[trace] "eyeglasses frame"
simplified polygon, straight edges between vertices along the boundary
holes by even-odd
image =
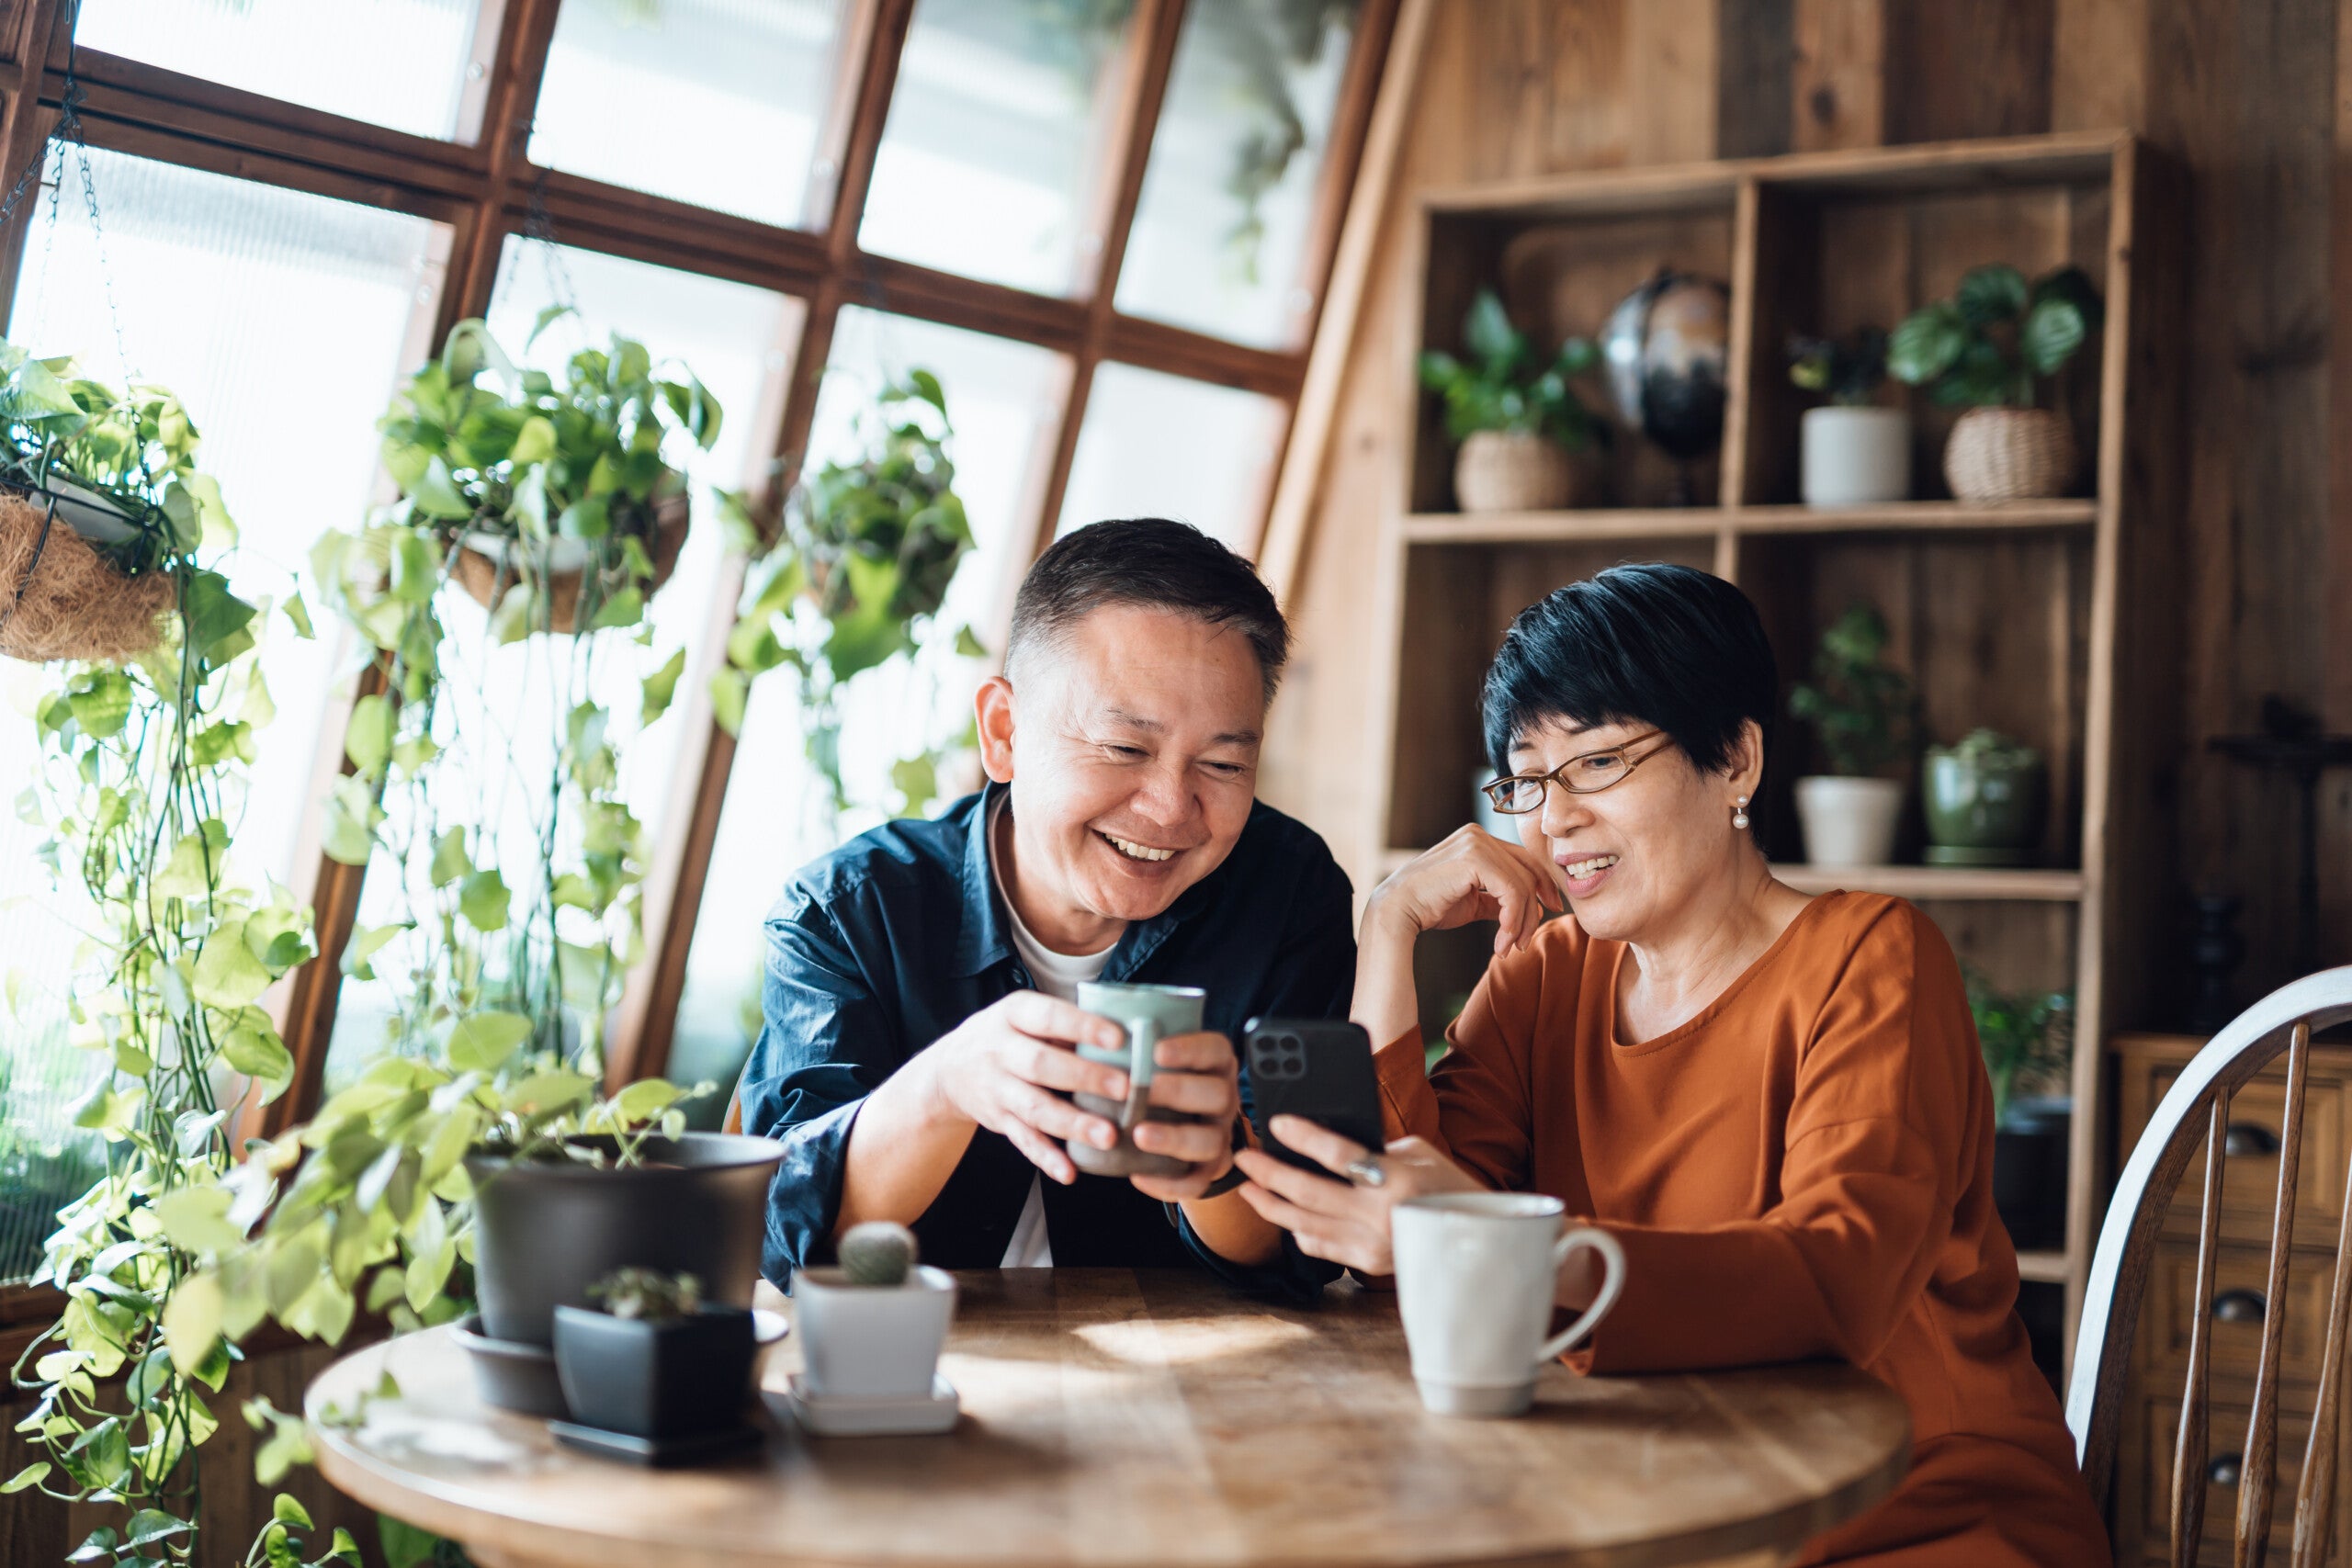
[[[1479,786],[1498,813],[1515,816],[1531,814],[1541,810],[1548,795],[1548,786],[1555,784],[1570,795],[1600,794],[1626,781],[1643,762],[1674,744],[1669,736],[1665,742],[1628,760],[1622,755],[1630,748],[1650,738],[1666,735],[1664,730],[1651,729],[1613,746],[1596,749],[1567,759],[1556,768],[1542,774],[1506,774]],[[1626,763],[1623,773],[1607,783],[1589,789],[1578,789],[1561,775],[1579,762],[1611,753],[1619,754]],[[1514,808],[1504,804],[1494,793],[1504,785],[1532,782],[1547,787],[1533,805]]]

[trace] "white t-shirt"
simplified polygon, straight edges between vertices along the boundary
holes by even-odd
[[[1013,948],[1039,991],[1074,1004],[1079,985],[1099,978],[1116,942],[1093,954],[1066,955],[1047,948],[1024,926],[1012,904],[998,869],[999,825],[1006,809],[1001,799],[991,814],[989,842],[991,875],[1007,916]],[[1035,1175],[1001,1268],[1052,1267],[1052,1258],[1039,1174]]]

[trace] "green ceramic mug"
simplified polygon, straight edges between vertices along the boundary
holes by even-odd
[[[1067,1146],[1073,1165],[1093,1175],[1179,1177],[1190,1168],[1186,1162],[1136,1147],[1132,1130],[1145,1120],[1182,1123],[1197,1118],[1148,1104],[1157,1045],[1164,1038],[1201,1031],[1206,993],[1197,987],[1085,981],[1078,987],[1077,1004],[1082,1010],[1119,1023],[1127,1037],[1122,1047],[1106,1050],[1080,1043],[1076,1049],[1088,1060],[1123,1068],[1129,1075],[1129,1093],[1124,1102],[1083,1093],[1073,1096],[1079,1108],[1114,1122],[1121,1129],[1118,1141],[1110,1150],[1074,1141]]]

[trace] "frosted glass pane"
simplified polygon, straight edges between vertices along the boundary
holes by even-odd
[[[804,194],[833,80],[843,0],[662,0],[659,5],[577,0],[559,11],[528,154],[538,164],[785,227],[802,223]],[[639,113],[616,111],[616,106],[673,105],[669,125],[652,129]]]
[[[854,417],[890,376],[911,367],[932,369],[943,382],[956,436],[951,453],[978,546],[960,567],[939,620],[942,626],[987,626],[1007,574],[1024,563],[1015,539],[1027,531],[1019,509],[1057,419],[1065,371],[1060,356],[1035,347],[855,307],[842,311],[811,440],[812,461],[854,453]],[[753,685],[695,928],[673,1048],[672,1077],[731,1084],[755,1032],[763,918],[793,869],[831,846],[809,785],[791,674],[779,670]],[[942,638],[913,664],[885,667],[856,677],[844,707],[843,769],[853,798],[873,802],[887,795],[888,765],[900,756],[962,733],[985,662],[956,659]],[[882,819],[870,809],[842,821],[844,836]]]
[[[1284,405],[1261,395],[1108,362],[1096,372],[1057,532],[1111,518],[1160,516],[1185,521],[1236,547],[1256,538],[1283,430]]]
[[[486,614],[454,588],[443,595],[445,684],[435,728],[446,752],[437,768],[435,807],[443,824],[471,824],[474,860],[499,867],[521,908],[538,890],[537,835],[548,811],[546,781],[557,772],[560,716],[583,699],[605,706],[621,761],[621,794],[652,841],[674,786],[693,677],[682,679],[675,705],[650,727],[639,728],[641,681],[682,647],[693,662],[708,623],[725,552],[710,489],[741,487],[765,463],[773,440],[773,415],[799,303],[764,289],[567,247],[549,257],[538,243],[509,238],[489,321],[496,340],[519,362],[560,376],[570,355],[619,333],[646,344],[662,372],[690,367],[724,407],[720,437],[707,455],[675,434],[664,456],[693,479],[694,517],[675,572],[649,603],[650,646],[609,634],[589,640],[576,660],[571,638],[535,636],[501,648],[489,642]],[[389,982],[349,979],[343,986],[325,1072],[330,1091],[351,1079],[383,1047],[396,1008]],[[380,854],[364,884],[360,925],[399,919],[405,900],[397,870]],[[560,293],[578,302],[579,315],[556,321],[526,350],[537,311]]]
[[[469,85],[482,85],[496,39],[479,29],[480,0],[81,0],[76,44],[324,111],[423,136],[447,138],[457,134],[461,100]]]
[[[400,365],[412,322],[437,294],[443,232],[425,220],[97,151],[89,154],[106,226],[103,261],[85,220],[69,201],[53,231],[38,223],[27,246],[7,335],[41,355],[74,353],[96,378],[119,384],[130,375],[173,388],[204,435],[203,467],[220,479],[243,540],[224,563],[237,592],[257,602],[281,600],[294,585],[319,529],[362,514],[377,474],[375,424]],[[21,1276],[57,1200],[85,1186],[93,1147],[61,1113],[92,1077],[93,1059],[65,1044],[63,977],[70,963],[79,889],[54,892],[32,857],[34,833],[0,812],[0,968],[23,974],[16,1012],[0,1008],[0,1281]],[[248,878],[290,878],[334,660],[334,628],[322,622],[321,641],[300,641],[275,614],[255,622],[277,719],[258,733],[259,758],[232,839],[232,870]],[[0,660],[11,701],[0,708],[0,775],[11,795],[36,755],[28,703],[44,673]],[[122,351],[107,304],[107,282],[120,310]]]
[[[1086,6],[1007,4],[1005,0],[920,0],[913,13],[860,234],[862,248],[965,276],[1049,294],[1067,293],[1078,252],[1099,250],[1101,236],[1080,232],[1088,190],[1096,175],[1089,154],[1098,146],[1094,97],[1128,21],[1132,0],[1101,0]]]
[[[1313,200],[1361,0],[1326,0],[1307,6],[1270,6],[1261,0],[1193,0],[1188,6],[1116,294],[1117,309],[1261,346],[1284,346],[1301,337],[1314,300],[1297,283]]]

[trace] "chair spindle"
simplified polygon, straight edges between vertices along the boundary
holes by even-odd
[[[2341,1419],[2341,1392],[2348,1326],[2352,1326],[2352,1250],[2340,1235],[2330,1288],[2329,1311],[2318,1384],[2318,1393],[2297,1501],[2290,1562],[2292,1568],[2318,1568],[2325,1554],[2333,1518]],[[2352,1217],[2352,1163],[2348,1163],[2341,1216]]]
[[[2262,1568],[2277,1482],[2278,1382],[2297,1192],[2310,1053],[2309,1021],[2295,1023],[2289,1052],[2284,1116],[2280,1135],[2278,1180],[2265,1293],[2271,1309],[2264,1315],[2252,1410],[2249,1420],[2236,1517],[2234,1568]]]
[[[2191,1318],[2188,1363],[2174,1458],[2170,1561],[2173,1568],[2194,1568],[2202,1536],[2208,1475],[2211,1328],[2210,1314],[2200,1311]],[[2202,1191],[2195,1299],[2201,1303],[2213,1298],[2218,1264],[2218,1235],[2226,1158],[2224,1152],[2231,1091],[2225,1088],[2217,1090],[2211,1103]]]

